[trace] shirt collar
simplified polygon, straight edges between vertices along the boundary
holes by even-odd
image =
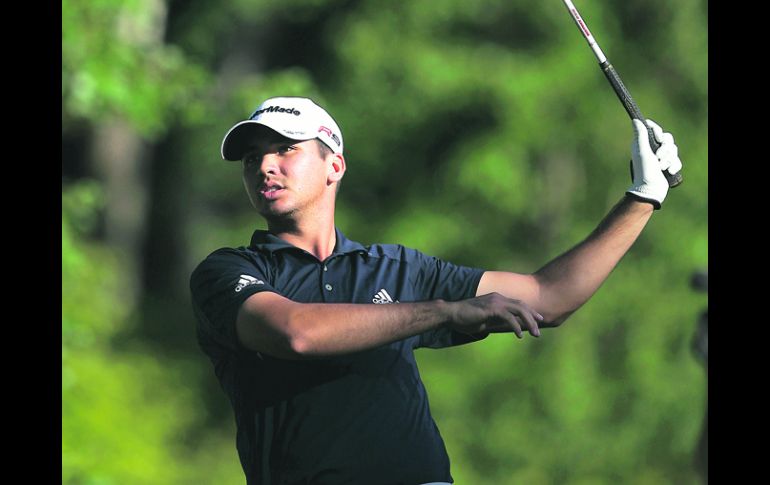
[[[250,247],[256,249],[265,250],[272,253],[280,250],[293,249],[300,249],[295,246],[272,234],[265,230],[256,230],[253,234],[251,241]],[[366,248],[360,243],[347,239],[339,229],[335,227],[336,243],[332,255],[358,252],[367,252]]]

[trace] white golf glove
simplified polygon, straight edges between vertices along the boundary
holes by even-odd
[[[655,154],[650,145],[647,129],[641,121],[633,118],[632,122],[635,135],[631,145],[632,159],[631,166],[632,170],[632,184],[626,192],[653,204],[655,209],[659,209],[668,192],[669,184],[662,171],[667,170],[673,175],[682,169],[682,164],[678,156],[678,149],[671,134],[664,132],[662,128],[650,119],[645,120],[651,129],[656,139],[661,145]]]

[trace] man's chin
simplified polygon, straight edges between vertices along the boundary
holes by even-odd
[[[259,207],[259,212],[261,216],[268,220],[275,220],[277,221],[282,220],[291,219],[295,211],[291,209],[281,208],[283,207],[278,207],[274,204],[270,205]]]

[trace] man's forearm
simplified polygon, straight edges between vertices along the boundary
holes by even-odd
[[[297,358],[308,358],[356,352],[380,346],[437,328],[450,320],[450,306],[441,299],[427,302],[393,304],[389,305],[306,303],[293,303],[284,315],[291,353]]]
[[[273,292],[262,292],[251,296],[241,308],[236,322],[238,339],[246,348],[281,358],[296,359],[313,358],[358,352],[384,345],[445,326],[450,330],[479,337],[492,333],[512,332],[521,338],[525,330],[539,337],[538,322],[543,317],[524,303],[497,293],[450,302],[439,299],[430,301],[387,305],[330,303],[297,303]]]
[[[653,209],[652,204],[637,201],[627,195],[610,212],[598,226],[584,241],[550,262],[533,274],[541,286],[541,303],[555,314],[560,315],[552,324],[558,325],[583,304],[594,294],[623,256],[631,247],[652,215]]]

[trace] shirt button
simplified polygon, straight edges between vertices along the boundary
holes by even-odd
[[[328,269],[327,265],[324,265],[323,267],[323,271],[328,271]]]
[[[325,287],[326,290],[331,291],[332,291],[333,288],[332,285],[328,284],[326,284]]]

